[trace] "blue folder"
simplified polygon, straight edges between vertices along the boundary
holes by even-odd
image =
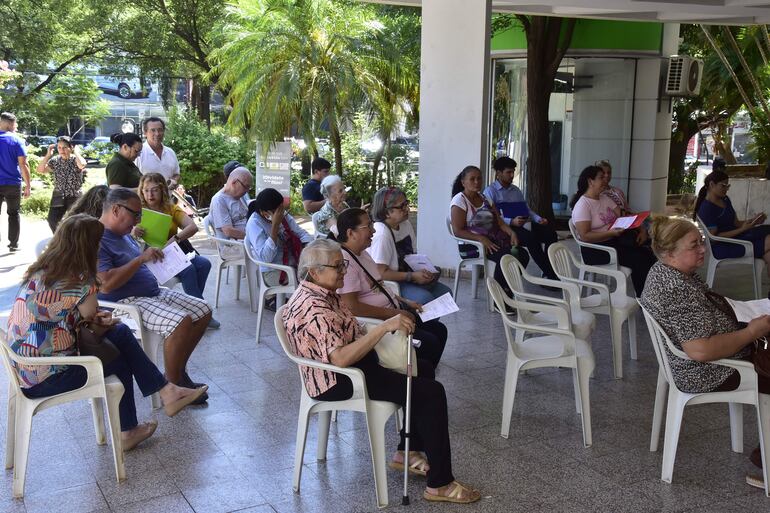
[[[528,208],[527,203],[522,201],[523,202],[513,202],[500,204],[498,205],[500,208],[504,217],[511,219],[517,217],[530,217],[529,209]]]

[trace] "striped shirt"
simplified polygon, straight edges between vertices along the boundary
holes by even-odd
[[[329,356],[334,350],[356,340],[364,334],[364,328],[359,324],[351,311],[341,303],[339,295],[320,286],[304,280],[289,300],[283,314],[283,319],[289,341],[293,347],[296,355],[325,363],[331,363]],[[325,392],[338,382],[334,372],[300,366],[307,393],[313,398]]]

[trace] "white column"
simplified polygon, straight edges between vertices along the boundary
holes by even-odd
[[[628,197],[631,207],[637,210],[663,211],[666,204],[668,167],[672,120],[667,97],[660,98],[660,81],[667,71],[668,56],[678,53],[679,24],[664,24],[661,58],[639,59],[637,65],[634,105],[634,116],[628,190]]]
[[[452,180],[467,165],[480,166],[486,162],[489,73],[490,61],[489,56],[491,0],[422,0],[420,108],[420,124],[419,205],[417,231],[419,251],[428,255],[435,264],[442,266],[454,266],[459,258],[456,243],[450,239],[446,228]]]

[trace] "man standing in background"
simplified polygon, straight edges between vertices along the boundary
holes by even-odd
[[[158,173],[164,176],[170,189],[173,190],[180,181],[180,168],[175,151],[163,144],[165,133],[165,123],[161,118],[151,117],[143,120],[143,131],[145,139],[141,153],[135,162],[142,174]]]
[[[0,116],[0,208],[5,201],[8,215],[8,247],[11,252],[17,251],[20,232],[20,217],[19,213],[22,193],[21,184],[24,180],[23,197],[28,198],[30,194],[30,172],[23,141],[14,134],[17,128],[16,116],[8,112],[2,112]]]

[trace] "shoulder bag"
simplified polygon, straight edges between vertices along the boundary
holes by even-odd
[[[80,320],[76,327],[76,341],[79,353],[83,356],[95,356],[101,360],[103,366],[106,366],[120,356],[120,352],[117,347],[102,334],[98,334],[88,326],[88,321]]]

